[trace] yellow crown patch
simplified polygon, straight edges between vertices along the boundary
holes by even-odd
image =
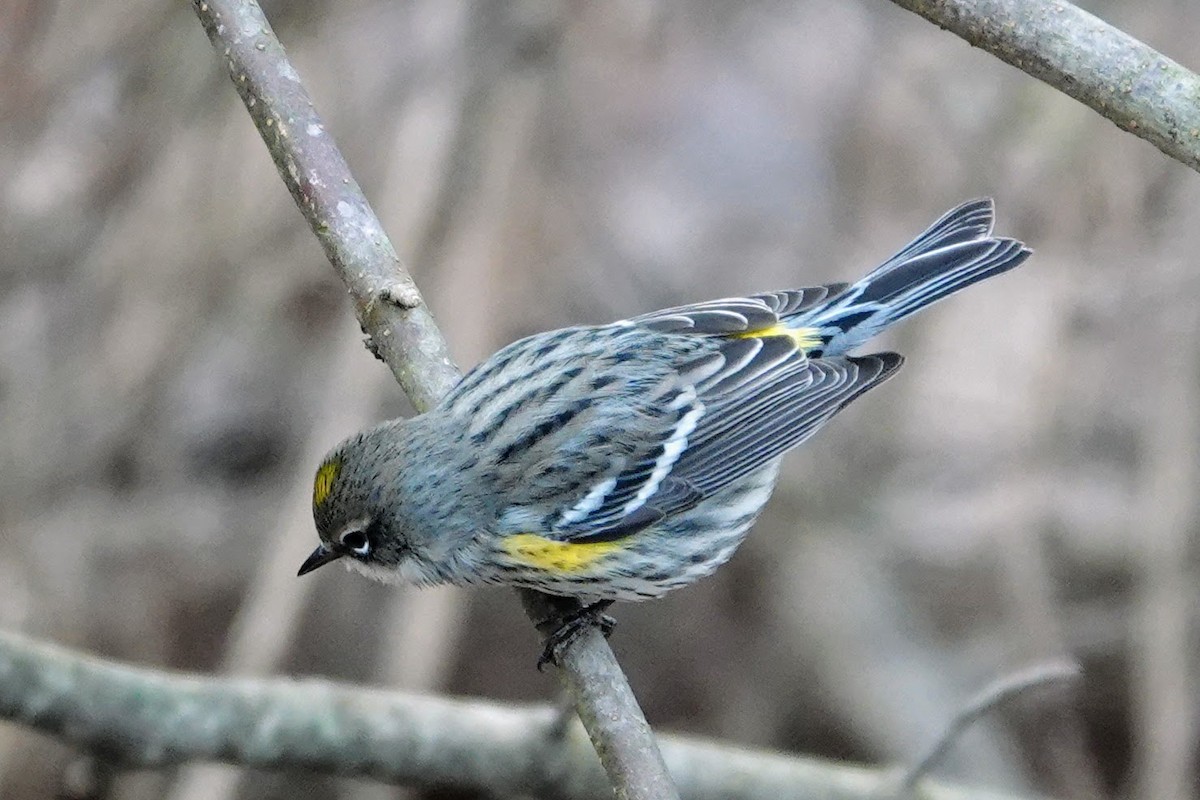
[[[341,468],[341,462],[337,460],[332,460],[324,463],[320,466],[315,476],[313,494],[313,505],[316,509],[325,503],[332,491],[333,487]]]

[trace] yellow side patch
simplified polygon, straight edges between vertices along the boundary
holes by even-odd
[[[319,468],[315,476],[313,494],[313,507],[320,507],[328,499],[341,468],[341,461],[334,460],[323,463]]]
[[[586,569],[621,547],[619,542],[572,543],[553,540],[534,534],[517,534],[506,538],[502,545],[506,553],[517,562],[543,571],[575,573]]]
[[[823,342],[817,330],[813,328],[790,328],[782,324],[778,324],[766,328],[734,334],[733,338],[763,338],[779,336],[785,336],[792,339],[798,349],[805,352],[820,346]]]

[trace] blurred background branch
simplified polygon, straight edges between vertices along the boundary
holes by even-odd
[[[160,768],[196,760],[217,760],[264,769],[309,771],[361,776],[412,787],[471,790],[498,796],[532,796],[554,800],[599,800],[612,797],[612,789],[580,727],[573,725],[562,731],[555,708],[456,700],[309,680],[211,678],[118,665],[7,634],[0,634],[0,715],[99,754],[125,768]],[[683,796],[693,800],[756,800],[821,797],[845,800],[870,800],[886,785],[887,773],[812,759],[795,759],[676,736],[662,736],[663,753]],[[921,785],[922,796],[934,800],[1018,800],[1014,795],[931,783]]]
[[[1200,76],[1112,25],[1064,0],[892,0],[899,5],[922,16],[1084,104],[1132,134],[1147,141],[1172,158],[1200,172]]]
[[[923,778],[936,770],[949,752],[967,729],[981,718],[1001,705],[1042,686],[1080,678],[1081,674],[1079,665],[1073,662],[1051,662],[1034,666],[1000,678],[985,687],[959,711],[941,736],[930,746],[929,750],[903,774],[900,784],[904,791],[912,791]]]

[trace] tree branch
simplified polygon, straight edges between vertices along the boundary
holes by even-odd
[[[893,0],[896,4],[919,15],[1087,105],[1123,129],[1149,142],[1167,155],[1200,172],[1200,76],[1102,20],[1063,0]]]
[[[357,315],[372,351],[388,365],[418,411],[429,410],[460,378],[434,320],[339,151],[258,4],[252,0],[193,0],[193,5],[213,45],[224,57],[231,77],[288,188],[354,300]],[[591,631],[574,642],[563,654],[560,673],[620,798],[667,800],[676,795],[651,731],[625,677],[603,637]],[[549,602],[529,597],[527,606]]]
[[[221,761],[267,770],[301,770],[359,776],[425,789],[453,788],[503,796],[531,795],[558,800],[598,800],[612,797],[612,789],[577,726],[561,731],[556,710],[548,706],[515,706],[344,686],[321,680],[233,679],[172,673],[118,664],[0,632],[0,719],[16,721],[128,767],[160,768],[197,760]],[[687,737],[663,736],[662,750],[684,796],[693,800],[782,800],[817,797],[833,800],[869,800],[888,787],[891,773],[728,747]],[[934,800],[1019,800],[1011,795],[924,782],[921,796]]]
[[[429,409],[460,379],[447,347],[420,294],[375,215],[258,4],[252,0],[193,0],[193,5],[213,45],[223,57],[231,77],[284,182],[353,299],[358,319],[369,340],[368,347],[388,365],[417,410]]]
[[[1000,706],[1031,690],[1048,684],[1080,678],[1082,667],[1074,661],[1059,660],[1039,664],[1002,677],[985,687],[961,709],[938,739],[920,759],[902,775],[900,785],[905,792],[911,792],[921,780],[941,763],[954,745],[975,722]]]

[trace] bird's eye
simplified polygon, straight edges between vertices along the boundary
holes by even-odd
[[[371,547],[369,539],[364,531],[357,529],[349,529],[342,533],[339,540],[343,547],[360,556],[366,556],[370,551]]]

